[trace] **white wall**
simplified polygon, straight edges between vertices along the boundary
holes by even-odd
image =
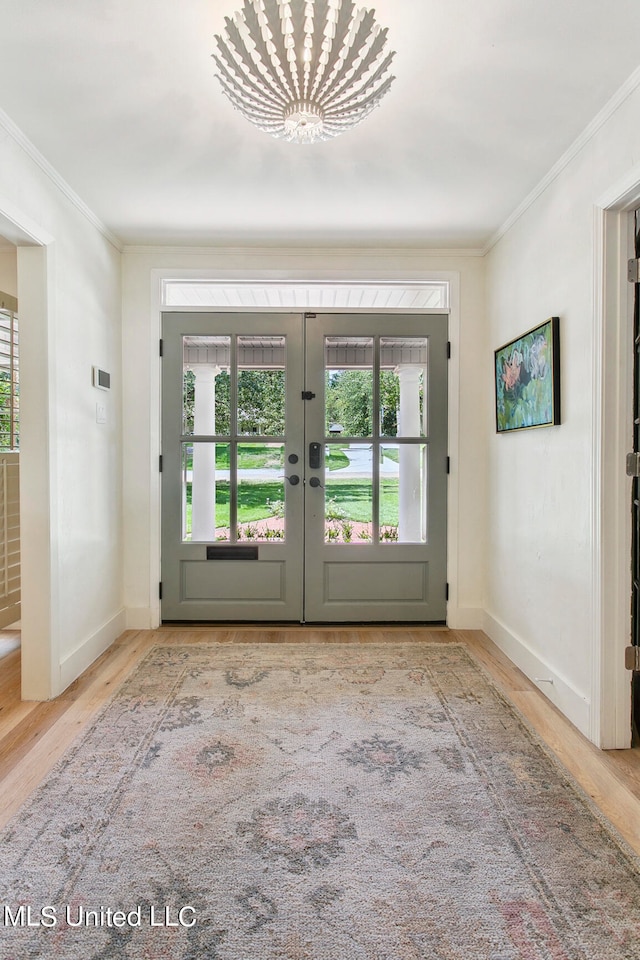
[[[23,578],[23,694],[41,700],[60,693],[121,632],[124,622],[122,598],[121,363],[121,255],[95,223],[95,219],[14,127],[3,117],[4,136],[0,139],[0,232],[14,228],[18,243],[30,244],[18,248],[18,290],[21,330]],[[111,371],[113,389],[107,394],[91,386],[92,363]],[[96,401],[106,404],[107,424],[96,424]]]
[[[14,297],[17,297],[17,259],[15,247],[8,249],[0,249],[0,291]],[[2,241],[0,238],[0,245]]]
[[[151,628],[158,623],[160,608],[157,594],[160,575],[160,480],[158,472],[160,408],[159,313],[159,278],[161,271],[201,271],[213,277],[255,279],[327,279],[360,280],[421,279],[446,273],[454,278],[455,316],[452,328],[453,356],[450,372],[454,390],[450,398],[450,414],[459,424],[456,450],[451,450],[450,502],[456,505],[450,513],[448,554],[450,585],[449,623],[456,627],[481,627],[482,621],[484,534],[486,412],[477,373],[478,358],[486,353],[484,326],[484,261],[477,255],[440,255],[420,250],[288,249],[198,250],[127,248],[123,256],[123,346],[127,431],[124,439],[125,517],[125,599],[128,627]]]
[[[602,196],[630,172],[640,157],[640,91],[634,89],[624,100],[621,96],[590,128],[579,149],[572,151],[543,191],[497,243],[488,255],[488,329],[492,350],[553,315],[560,316],[562,369],[562,424],[557,427],[498,436],[491,432],[488,444],[487,551],[486,630],[531,677],[554,680],[539,687],[592,739],[603,744],[599,726],[600,671],[609,669],[605,659],[614,654],[600,645],[598,568],[601,548],[599,521],[600,431],[598,370],[602,368],[597,292],[600,282],[598,219],[594,214]],[[489,351],[482,366],[486,373],[486,404],[492,403],[492,355]],[[617,557],[623,579],[628,577],[629,553]],[[630,339],[623,347],[623,369],[632,349]],[[618,471],[625,472],[622,457]]]

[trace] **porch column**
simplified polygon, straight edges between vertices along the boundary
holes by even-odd
[[[192,485],[192,541],[214,542],[216,535],[215,500],[216,466],[215,462],[216,448],[215,443],[194,443],[193,450]],[[215,379],[221,368],[211,364],[192,364],[195,377],[194,402],[194,435],[215,435]]]
[[[420,475],[420,446],[416,444],[407,445],[399,444],[399,521],[398,538],[399,542],[420,542],[422,538],[422,513]],[[408,364],[397,366],[396,371],[399,378],[400,395],[399,402],[398,437],[419,437],[421,432],[420,417],[420,384],[419,380],[422,367]]]

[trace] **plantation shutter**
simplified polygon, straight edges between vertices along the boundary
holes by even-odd
[[[19,356],[18,320],[14,309],[0,309],[0,629],[20,618],[20,511],[19,486]],[[0,301],[3,307],[12,299],[0,293]],[[10,305],[17,307],[15,301]]]

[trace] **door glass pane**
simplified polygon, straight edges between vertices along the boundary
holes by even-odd
[[[195,442],[182,444],[182,540],[192,542],[210,542],[229,540],[229,501],[230,493],[229,470],[230,444],[222,443]]]
[[[183,341],[183,416],[182,433],[186,436],[197,434],[207,436],[228,436],[230,432],[230,379],[229,374],[230,352],[230,336],[184,336]]]
[[[325,542],[335,544],[362,544],[371,542],[373,513],[372,449],[371,445],[347,443],[338,445],[328,444],[325,449]]]
[[[425,385],[427,373],[428,355],[428,338],[404,337],[382,337],[380,341],[380,435],[389,437],[402,436],[420,437],[428,435]]]
[[[238,502],[237,521],[237,538],[239,542],[266,541],[283,542],[285,535],[285,482],[284,478],[285,450],[284,444],[272,443],[265,444],[239,443],[237,450]]]
[[[237,343],[238,355],[238,382],[237,431],[241,435],[276,436],[285,437],[285,336],[240,336]]]
[[[384,444],[380,446],[380,543],[423,543],[427,540],[426,491],[427,463],[427,445],[415,443],[409,444]]]
[[[325,426],[327,436],[366,437],[372,436],[373,337],[342,337],[332,336],[325,338]]]

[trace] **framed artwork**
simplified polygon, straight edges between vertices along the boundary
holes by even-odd
[[[544,323],[506,344],[495,351],[495,374],[496,428],[498,433],[560,424],[560,364],[559,317],[552,317]]]

